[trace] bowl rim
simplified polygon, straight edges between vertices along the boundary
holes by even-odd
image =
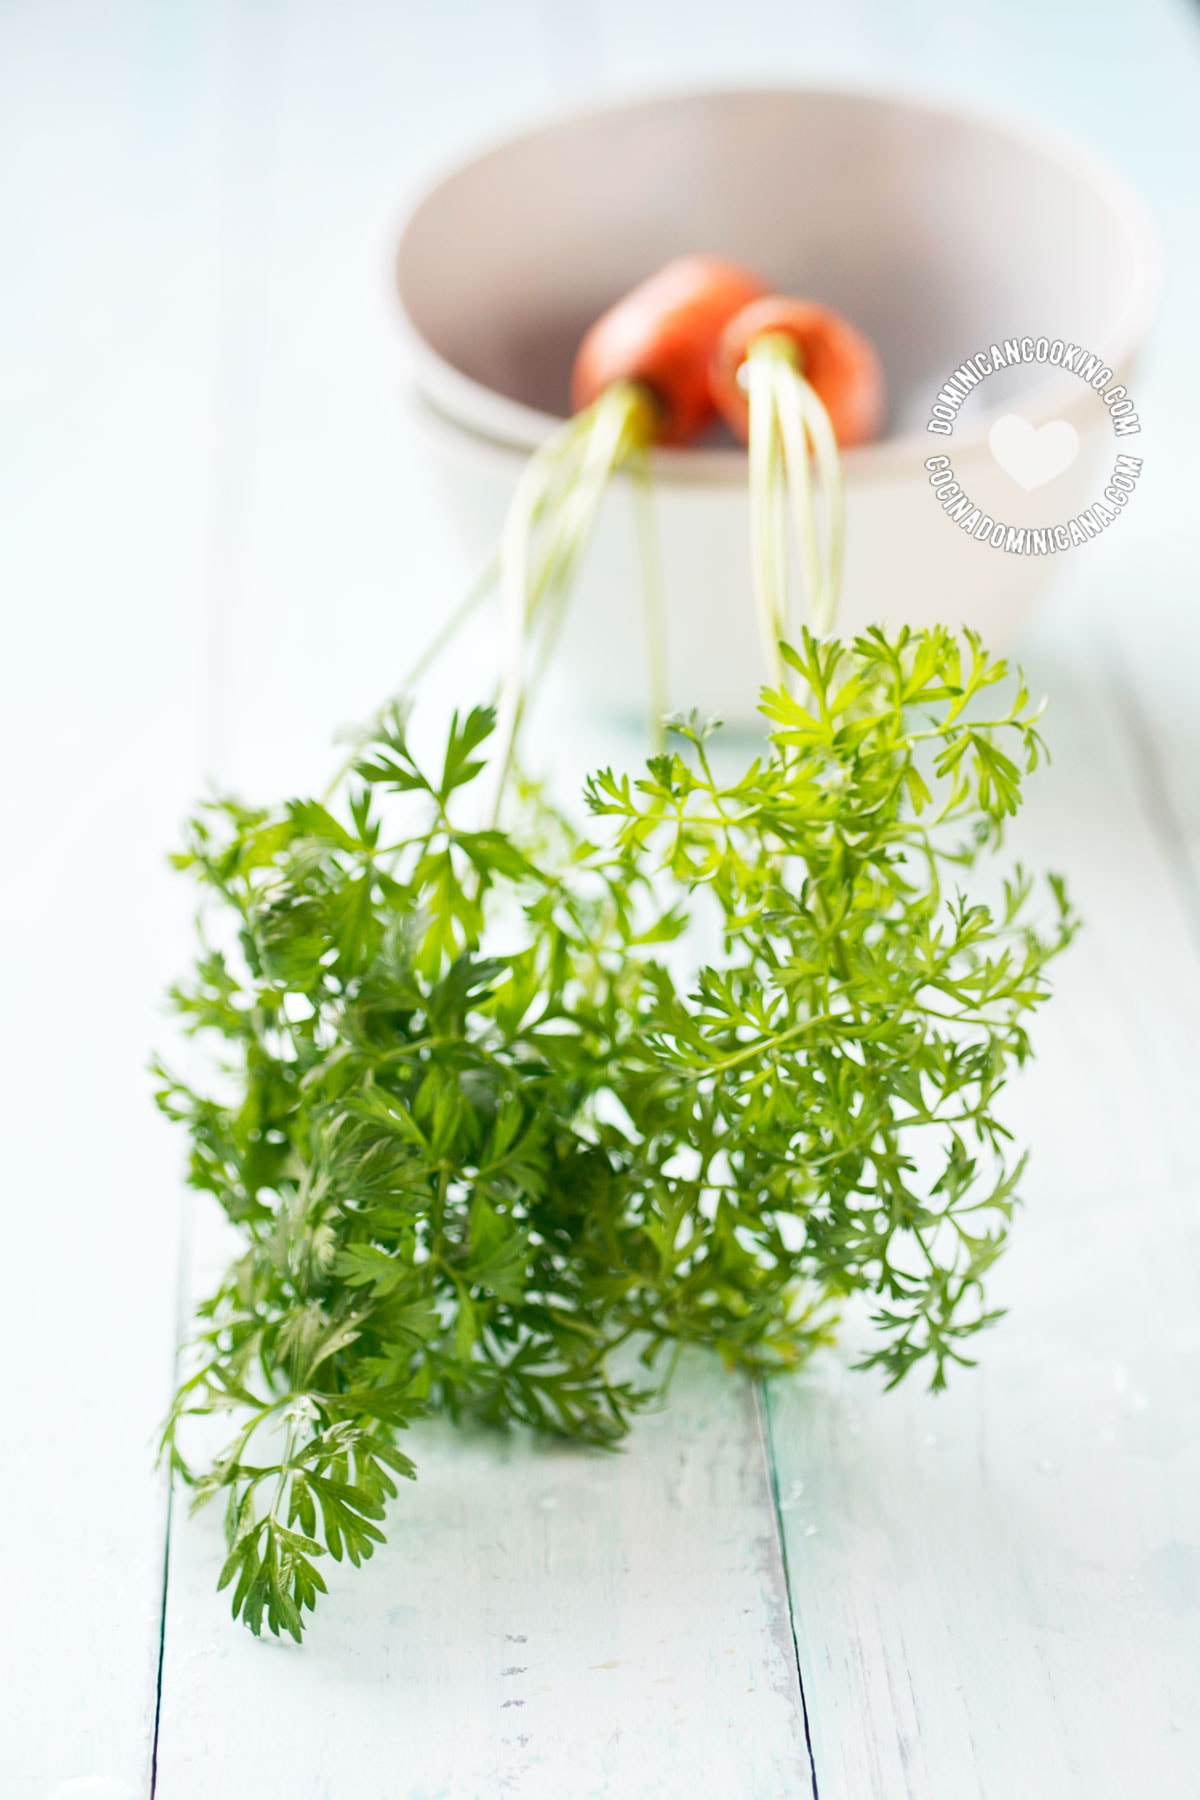
[[[1035,151],[1097,192],[1127,232],[1133,251],[1132,297],[1103,342],[1087,345],[1118,374],[1126,370],[1160,308],[1166,273],[1163,239],[1149,206],[1133,182],[1096,150],[1061,128],[898,84],[826,82],[784,83],[767,80],[633,89],[600,104],[547,110],[521,129],[494,133],[465,155],[448,162],[426,182],[406,211],[392,265],[409,382],[424,403],[450,426],[492,448],[524,456],[544,443],[563,422],[562,417],[512,399],[461,371],[438,352],[416,325],[405,300],[405,266],[416,224],[450,181],[519,145],[570,127],[690,101],[735,100],[758,96],[813,97],[882,104],[988,131]],[[744,481],[745,453],[740,447],[661,449],[653,453],[658,477],[675,483]],[[920,428],[842,452],[847,479],[882,477],[926,459],[931,434]],[[1034,425],[1078,413],[1087,394],[1076,377],[1058,371],[1021,398],[1022,411]],[[1010,400],[985,409],[966,427],[934,441],[960,454],[984,445],[994,420],[1013,408]]]

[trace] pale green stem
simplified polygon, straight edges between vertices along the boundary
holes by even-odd
[[[552,515],[554,542],[558,547],[548,586],[552,598],[565,592],[592,531],[611,476],[629,452],[630,425],[643,406],[637,391],[623,384],[610,390],[596,403],[594,425],[586,437],[581,471],[568,494],[561,522]]]
[[[499,555],[493,552],[459,604],[413,664],[404,679],[387,704],[391,705],[410,694],[417,683],[451,641],[495,585],[499,571]],[[377,726],[384,709],[379,710],[367,731],[356,734],[355,748],[342,763],[322,796],[322,804],[327,806],[357,759],[363,742]]]
[[[499,552],[493,552],[460,603],[443,626],[435,635],[410,669],[398,692],[405,695],[410,693],[495,585],[499,574]]]
[[[797,370],[791,376],[815,451],[826,512],[827,554],[827,573],[825,589],[827,614],[818,630],[823,634],[831,632],[840,598],[845,537],[844,520],[844,488],[839,450],[828,414],[817,393]]]
[[[746,382],[750,412],[749,457],[752,562],[756,608],[768,680],[775,686],[783,686],[784,668],[778,642],[784,634],[783,596],[784,578],[782,565],[779,496],[779,444],[771,364],[756,346],[746,361]]]
[[[556,636],[577,562],[591,535],[610,475],[649,435],[650,412],[646,396],[631,384],[618,384],[605,392],[593,406],[566,423],[531,459],[520,480],[502,536],[500,558],[504,619],[505,649],[497,728],[496,776],[490,812],[493,825],[497,819],[528,694],[525,672],[528,635],[540,612],[549,605],[553,609],[543,636],[546,655]]]
[[[752,556],[756,601],[769,678],[782,685],[783,667],[777,640],[784,633],[788,618],[786,559],[780,538],[782,528],[781,481],[786,484],[801,565],[810,627],[818,637],[831,632],[840,593],[844,535],[844,494],[836,439],[822,401],[797,367],[795,345],[783,334],[766,334],[751,347],[743,372],[750,408],[750,479]],[[816,461],[824,519],[823,544],[815,507],[810,459]]]
[[[781,360],[772,369],[775,402],[784,452],[784,466],[802,572],[808,616],[814,630],[822,635],[826,629],[827,592],[819,545],[817,521],[813,501],[809,444],[799,385],[801,379],[794,369]]]
[[[280,1515],[288,1477],[291,1472],[291,1460],[297,1436],[297,1425],[295,1419],[289,1421],[284,1452],[275,1493],[270,1508],[269,1517],[272,1523],[282,1523]]]
[[[632,465],[633,493],[643,578],[648,674],[648,693],[652,749],[655,754],[661,753],[665,744],[665,716],[668,710],[666,612],[661,557],[653,505],[649,452],[644,449],[635,454]]]
[[[549,561],[553,562],[543,592],[537,599],[548,612],[537,664],[525,701],[537,690],[562,626],[576,569],[593,531],[612,474],[643,447],[643,428],[646,417],[645,402],[636,389],[622,385],[598,401],[595,425],[586,440],[583,464],[566,497],[561,524],[556,520]]]

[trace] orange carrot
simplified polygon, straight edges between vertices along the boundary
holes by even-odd
[[[654,441],[676,446],[689,442],[717,416],[709,379],[709,366],[720,335],[732,317],[765,292],[763,284],[736,265],[714,257],[695,255],[675,259],[629,292],[594,323],[580,345],[572,376],[572,406],[579,412],[618,382],[633,382],[649,392],[656,405]]]
[[[577,353],[572,376],[573,413],[534,454],[519,481],[504,528],[498,563],[505,613],[505,665],[498,705],[492,823],[498,816],[529,689],[527,666],[531,630],[545,618],[543,644],[551,641],[610,477],[620,467],[647,469],[646,453],[653,444],[686,444],[717,416],[709,384],[709,367],[721,330],[735,313],[764,291],[761,283],[736,265],[712,257],[690,256],[674,260],[624,296],[588,330]],[[651,534],[643,533],[652,721],[656,747],[661,747],[665,692],[662,618]]]
[[[720,337],[709,370],[712,399],[729,426],[745,442],[749,435],[749,405],[739,375],[753,341],[770,334],[789,338],[795,345],[798,369],[825,406],[838,445],[844,448],[867,442],[878,434],[884,416],[884,385],[880,360],[868,339],[839,315],[812,302],[780,296],[759,297],[730,319]]]

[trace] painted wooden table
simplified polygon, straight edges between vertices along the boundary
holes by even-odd
[[[970,0],[814,0],[376,3],[371,0],[6,0],[0,8],[0,446],[4,881],[4,1427],[0,1466],[0,1795],[3,1799],[470,1800],[504,1796],[1023,1800],[1200,1795],[1200,626],[1196,459],[1200,32],[1181,0]],[[977,1371],[938,1401],[852,1373],[853,1342],[763,1398],[699,1358],[619,1458],[420,1431],[421,1482],[395,1506],[389,1547],[364,1578],[338,1570],[304,1651],[250,1640],[214,1593],[218,1522],[173,1518],[148,1450],[170,1388],[180,1286],[180,1147],[151,1111],[145,1054],[171,1033],[158,997],[187,954],[189,901],[162,865],[187,803],[209,775],[258,796],[319,782],[335,725],[363,714],[456,593],[461,576],[428,498],[420,449],[398,404],[385,253],[402,198],[444,156],[539,109],[631,87],[745,76],[894,81],[1051,120],[1094,140],[1146,187],[1164,225],[1174,284],[1139,390],[1149,474],[1121,527],[1076,558],[1020,649],[1035,686],[1051,692],[1052,769],[1034,785],[1018,849],[1067,871],[1087,922],[1010,1113],[1037,1151],[999,1296],[1012,1310]],[[492,643],[481,633],[464,674],[482,684]],[[544,730],[570,719],[570,693],[558,693]]]

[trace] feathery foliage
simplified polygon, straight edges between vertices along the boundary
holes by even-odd
[[[604,771],[589,782],[590,840],[527,790],[502,829],[475,829],[471,810],[494,719],[482,708],[453,723],[440,773],[418,767],[396,707],[366,735],[335,799],[257,811],[225,800],[195,818],[180,864],[203,885],[214,918],[193,979],[173,996],[188,1026],[225,1045],[213,1093],[164,1075],[159,1103],[191,1133],[190,1182],[219,1201],[245,1248],[199,1313],[196,1359],[166,1426],[170,1456],[199,1499],[225,1495],[234,1614],[296,1637],[323,1587],[320,1558],[369,1558],[398,1478],[415,1474],[397,1439],[411,1419],[430,1410],[612,1443],[667,1377],[676,1345],[702,1343],[756,1375],[790,1368],[830,1332],[839,1299],[862,1289],[875,1299],[875,1364],[892,1384],[922,1364],[937,1388],[991,1320],[982,1281],[1003,1245],[1021,1167],[994,1108],[1007,1072],[1028,1057],[1027,1015],[1046,996],[1045,967],[1074,929],[1062,885],[1050,878],[1045,926],[1029,922],[1031,881],[1016,869],[993,904],[961,892],[963,873],[997,845],[1041,748],[1025,690],[979,646],[939,630],[867,633],[851,647],[810,637],[785,655],[796,681],[763,696],[770,747],[732,784],[715,776],[708,729],[676,721],[674,750],[651,759],[641,780]],[[203,1471],[184,1458],[185,1421],[211,1411],[231,1414],[233,1441]],[[718,946],[700,969],[686,969],[692,922]],[[613,1374],[613,1352],[631,1340],[641,1351],[639,1378]]]

